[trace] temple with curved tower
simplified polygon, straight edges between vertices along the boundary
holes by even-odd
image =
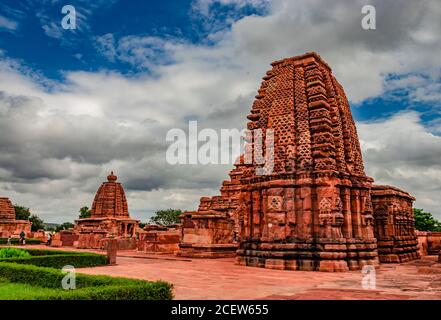
[[[0,197],[0,238],[6,238],[10,236],[13,237],[18,237],[23,230],[27,236],[31,231],[32,222],[25,220],[16,220],[16,214],[15,209],[12,203],[9,198],[5,197]]]
[[[336,79],[327,63],[317,54],[313,52],[273,62],[272,67],[264,77],[249,116],[246,152],[240,159],[252,159],[236,165],[234,181],[238,181],[233,198],[221,191],[221,197],[203,198],[198,211],[183,214],[183,238],[179,255],[202,256],[201,251],[220,251],[228,245],[235,245],[237,263],[242,265],[289,270],[334,271],[357,270],[366,265],[376,265],[380,262],[399,262],[418,258],[412,208],[413,197],[394,187],[374,187],[372,179],[365,174],[359,139],[348,101],[341,85]],[[263,151],[271,161],[261,161],[255,157],[256,151]],[[236,229],[238,235],[233,241],[230,236]],[[261,141],[273,142],[267,145]]]
[[[132,249],[136,247],[136,230],[140,221],[131,218],[129,214],[127,201],[123,186],[117,181],[117,177],[112,171],[107,178],[107,182],[103,182],[96,194],[92,206],[90,218],[79,219],[75,221],[75,232],[79,235],[78,244],[78,248],[104,248],[108,237],[114,237],[118,239],[118,249]]]

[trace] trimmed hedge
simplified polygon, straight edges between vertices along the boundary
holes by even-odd
[[[29,238],[30,239],[25,239],[27,245],[37,244],[41,244],[42,242],[42,241],[37,239]],[[18,245],[19,243],[19,239],[17,238],[11,238],[11,244],[14,245]],[[6,245],[8,241],[8,238],[0,238],[0,245]]]
[[[107,257],[104,255],[92,253],[74,252],[55,250],[49,250],[31,249],[25,248],[27,249],[21,249],[31,254],[31,257],[15,258],[4,258],[0,259],[0,262],[5,262],[21,264],[26,264],[43,267],[49,267],[57,269],[60,269],[67,265],[75,266],[75,268],[88,267],[107,265]]]
[[[19,265],[12,263],[0,262],[0,277],[5,280],[14,283],[23,283],[38,287],[58,289],[54,294],[48,294],[36,295],[34,299],[53,300],[156,300],[169,300],[173,298],[172,289],[172,285],[163,281],[150,282],[146,281],[122,278],[117,278],[105,276],[96,276],[80,274],[76,274],[76,290],[63,290],[61,287],[62,279],[67,275],[59,270],[51,268],[39,267],[31,265]]]

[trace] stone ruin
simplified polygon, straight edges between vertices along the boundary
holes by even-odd
[[[179,249],[179,245],[181,237],[180,226],[178,225],[168,226],[168,227],[156,225],[151,225],[147,224],[142,230],[138,230],[137,252],[156,253],[167,253],[172,254],[176,253]]]
[[[176,255],[191,257],[206,257],[210,258],[231,256],[234,257],[237,249],[240,230],[239,229],[239,215],[237,211],[239,207],[239,196],[241,188],[240,180],[243,168],[239,160],[236,164],[236,168],[230,172],[230,179],[223,182],[220,192],[221,196],[207,197],[202,197],[198,211],[192,212],[186,212],[182,214],[181,239],[180,249]]]
[[[267,72],[253,104],[247,127],[249,131],[262,130],[262,137],[265,142],[267,129],[273,130],[273,148],[257,144],[252,135],[247,136],[246,155],[253,155],[257,147],[274,156],[273,168],[255,161],[245,163],[243,154],[230,174],[231,180],[223,183],[220,196],[202,198],[198,211],[183,213],[182,238],[178,255],[193,257],[215,257],[236,255],[237,263],[241,265],[290,270],[337,271],[357,270],[366,265],[376,265],[380,262],[400,262],[418,258],[412,207],[413,199],[409,194],[394,187],[374,186],[372,178],[366,176],[356,127],[343,88],[333,75],[330,67],[315,52],[273,62],[272,69]]]
[[[24,231],[26,236],[30,236],[32,223],[26,220],[16,220],[16,214],[15,209],[9,198],[4,197],[0,197],[0,238],[6,238],[10,236],[13,237],[18,238],[21,232]]]
[[[374,185],[371,190],[374,219],[374,233],[377,240],[377,245],[379,254],[380,262],[404,262],[420,258],[421,255],[418,246],[418,240],[414,228],[415,223],[412,204],[415,199],[410,194],[395,187],[387,186]]]
[[[79,219],[75,221],[75,226],[74,230],[78,235],[78,248],[89,248],[104,249],[109,238],[116,238],[118,241],[118,249],[122,250],[136,248],[136,231],[138,227],[139,221],[131,218],[129,214],[127,201],[124,190],[121,184],[117,182],[117,178],[112,171],[107,178],[108,182],[103,182],[99,188],[94,199],[91,211],[92,213],[90,218]]]

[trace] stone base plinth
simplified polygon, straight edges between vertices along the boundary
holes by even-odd
[[[395,237],[387,238],[383,238],[379,239],[377,243],[379,256],[380,263],[398,263],[410,261],[422,258],[418,247],[418,241],[416,236],[397,236]]]
[[[200,258],[216,258],[235,257],[238,246],[235,244],[189,244],[181,243],[179,246],[179,250],[175,255],[183,257]]]
[[[237,251],[236,263],[240,265],[259,267],[284,270],[317,271],[332,272],[342,272],[350,270],[358,270],[367,265],[372,265],[377,266],[379,263],[376,243],[376,239],[368,240],[348,239],[343,238],[339,239],[317,239],[297,240],[287,243],[279,243],[245,242],[241,243],[240,247]]]

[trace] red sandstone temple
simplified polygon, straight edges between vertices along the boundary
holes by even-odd
[[[231,179],[223,183],[220,196],[202,198],[198,211],[184,213],[179,255],[194,257],[215,257],[236,255],[237,263],[242,265],[289,270],[343,271],[360,269],[365,265],[376,265],[380,262],[401,262],[419,258],[412,208],[413,198],[407,193],[394,187],[373,185],[373,179],[366,176],[356,127],[343,88],[333,75],[330,67],[315,52],[273,62],[272,69],[266,73],[251,110],[247,127],[251,131],[261,129],[264,141],[267,128],[274,131],[274,148],[263,151],[273,153],[273,170],[256,162],[245,164],[243,155],[230,175]],[[246,151],[253,154],[256,142],[250,134]]]
[[[8,198],[4,197],[0,197],[0,238],[6,238],[10,236],[13,237],[18,237],[23,230],[27,235],[31,232],[31,228],[32,222],[25,220],[16,220],[16,216],[15,209],[11,202]]]
[[[140,221],[131,218],[129,214],[127,201],[124,190],[121,184],[117,182],[117,177],[111,172],[107,179],[108,181],[103,183],[99,188],[94,199],[91,211],[92,213],[90,218],[79,219],[75,221],[75,232],[79,234],[78,245],[79,248],[104,248],[109,237],[114,237],[118,239],[118,249],[134,249],[136,246],[136,230]]]

